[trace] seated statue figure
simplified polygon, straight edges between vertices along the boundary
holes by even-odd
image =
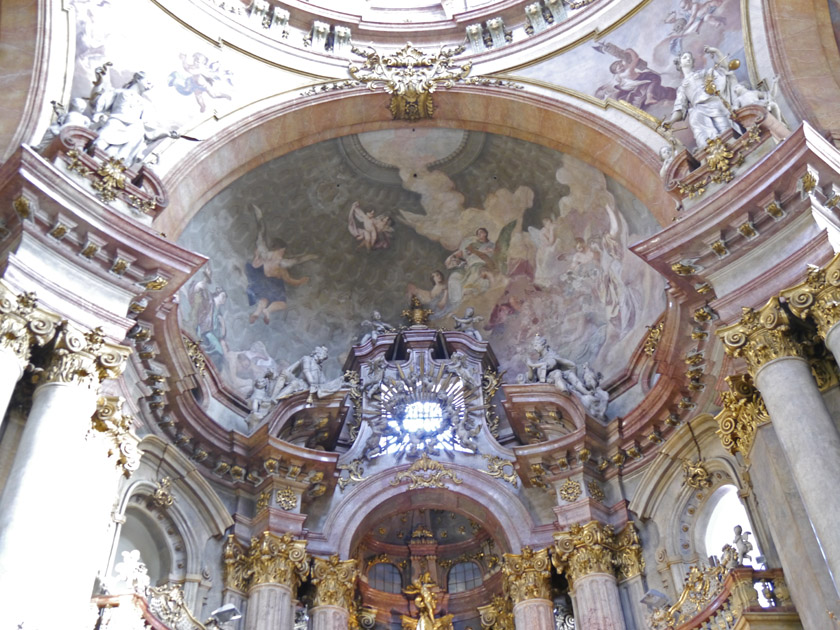
[[[337,392],[344,384],[344,377],[339,377],[327,382],[321,367],[328,357],[328,349],[324,346],[317,346],[313,352],[301,358],[283,371],[275,386],[276,393],[272,399],[277,400],[288,397],[299,392],[308,390],[309,394],[308,402],[312,403],[315,397],[321,398]]]

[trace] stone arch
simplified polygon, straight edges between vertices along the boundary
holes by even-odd
[[[162,156],[161,174],[170,197],[169,207],[155,220],[155,227],[175,240],[192,217],[205,203],[239,177],[256,167],[289,152],[321,141],[367,131],[375,131],[409,124],[391,120],[386,107],[387,95],[360,89],[349,89],[286,101],[279,97],[239,111],[217,123],[205,123],[190,132],[208,138],[198,146],[170,145]],[[452,127],[511,136],[559,150],[585,161],[615,179],[645,204],[662,225],[668,225],[675,216],[674,202],[665,192],[658,173],[660,162],[656,152],[665,141],[647,125],[624,110],[582,95],[556,92],[545,94],[502,88],[452,88],[436,93],[437,114],[435,119],[410,123],[418,127]]]
[[[535,524],[528,511],[515,494],[501,483],[488,482],[489,478],[479,471],[456,465],[449,466],[464,483],[457,485],[450,482],[445,488],[421,488],[409,490],[402,484],[393,487],[390,483],[398,469],[380,472],[344,495],[341,501],[332,509],[323,529],[325,541],[310,547],[318,554],[337,553],[343,558],[351,557],[354,549],[365,532],[381,517],[401,510],[419,508],[432,508],[452,511],[466,515],[482,525],[495,537],[501,551],[518,553],[524,545],[546,546],[551,543],[551,531],[542,537],[534,534]]]

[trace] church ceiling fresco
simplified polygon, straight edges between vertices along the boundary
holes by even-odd
[[[524,370],[521,352],[538,331],[559,351],[579,364],[588,363],[608,377],[616,375],[665,306],[663,281],[626,247],[654,233],[658,226],[646,208],[625,189],[588,164],[550,149],[507,137],[458,130],[407,128],[362,134],[309,146],[260,166],[234,182],[202,208],[180,236],[179,243],[211,258],[200,277],[183,289],[179,313],[183,330],[198,340],[225,382],[242,396],[249,396],[255,378],[283,369],[319,344],[327,347],[330,357],[324,365],[328,377],[338,376],[349,348],[369,329],[361,323],[377,308],[384,320],[397,326],[410,294],[415,294],[433,311],[432,326],[450,329],[469,307],[475,309],[476,328],[491,343],[510,380]]]

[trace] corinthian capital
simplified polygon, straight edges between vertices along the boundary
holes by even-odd
[[[309,566],[305,540],[296,540],[290,533],[278,536],[265,531],[261,536],[252,538],[247,557],[248,568],[249,588],[261,584],[280,584],[288,586],[294,591],[300,585],[300,580],[306,577],[309,572]]]
[[[484,630],[514,630],[514,619],[511,600],[498,595],[493,597],[490,604],[478,607],[481,625]]]
[[[805,353],[803,347],[792,334],[789,315],[782,307],[778,298],[774,297],[765,306],[758,310],[746,307],[742,309],[742,318],[735,324],[718,329],[717,334],[722,340],[727,353],[735,357],[743,357],[747,362],[749,371],[753,376],[767,362],[782,357],[804,357]]]
[[[105,342],[100,328],[84,333],[64,322],[58,329],[55,335],[51,356],[46,368],[38,376],[37,383],[70,383],[95,390],[103,380],[117,377],[122,373],[130,348]]]
[[[717,432],[723,446],[731,453],[741,452],[744,457],[748,457],[753,444],[757,428],[770,420],[765,404],[760,393],[754,386],[752,378],[748,375],[735,375],[725,378],[729,387],[729,391],[721,394],[723,408],[716,418],[719,428]]]
[[[314,606],[328,605],[341,607],[349,611],[354,610],[354,593],[356,581],[358,574],[357,562],[354,560],[340,561],[338,555],[333,555],[326,559],[315,557],[312,569],[312,582],[316,588]]]
[[[504,554],[504,562],[502,566],[502,570],[506,592],[514,604],[531,599],[550,599],[550,565],[547,548],[536,552],[526,545],[520,555],[510,554]]]
[[[594,573],[604,573],[615,575],[614,567],[617,563],[614,556],[615,545],[615,535],[612,527],[595,521],[591,521],[585,525],[573,525],[567,532],[554,533],[555,542],[553,550],[552,561],[557,570],[566,573],[571,585],[582,577]]]
[[[638,535],[638,532],[633,522],[628,522],[626,526],[616,535],[615,544],[615,562],[617,566],[617,576],[620,581],[631,578],[644,573],[645,563],[642,552],[641,540]]]
[[[32,344],[42,345],[50,341],[55,333],[56,326],[60,320],[59,316],[37,308],[37,299],[34,293],[26,292],[17,295],[4,284],[0,283],[0,347],[11,350],[24,365],[28,362]]]
[[[223,549],[224,579],[225,587],[235,590],[243,594],[247,591],[247,587],[249,576],[247,550],[240,544],[236,540],[233,534],[229,534]]]
[[[808,272],[806,280],[800,284],[781,292],[781,297],[786,299],[791,311],[798,317],[804,318],[810,315],[816,323],[819,334],[824,339],[829,331],[840,321],[840,255],[838,255],[823,269],[812,267]]]

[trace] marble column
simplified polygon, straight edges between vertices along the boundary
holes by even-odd
[[[547,548],[536,552],[527,546],[522,548],[521,554],[505,554],[502,569],[505,591],[513,605],[513,617],[516,630],[554,630],[553,606],[550,595],[550,562]]]
[[[584,525],[573,525],[568,531],[555,534],[555,542],[552,559],[556,568],[567,575],[573,596],[576,626],[590,630],[626,630],[615,572],[617,543],[613,527],[592,521]]]
[[[247,630],[276,630],[293,627],[294,621],[293,597],[302,579],[308,575],[309,567],[305,541],[295,539],[290,533],[280,536],[265,532],[259,537],[253,538],[249,547],[243,547],[230,534],[224,548],[225,588],[237,592],[248,592],[248,600],[244,626]]]
[[[717,334],[722,338],[728,353],[745,359],[756,386],[761,394],[817,537],[837,589],[840,576],[840,532],[836,525],[836,516],[840,511],[840,497],[834,490],[840,486],[840,435],[811,372],[804,349],[792,332],[789,317],[776,297],[759,310],[744,308],[741,320],[736,324],[720,329]]]
[[[351,612],[354,608],[354,595],[358,570],[357,564],[355,560],[340,561],[338,554],[326,559],[314,558],[312,570],[312,582],[316,590],[311,615],[312,630],[348,630]]]
[[[16,627],[21,623],[34,630],[55,627],[86,627],[93,581],[108,542],[105,534],[116,491],[119,471],[136,468],[136,453],[130,453],[129,422],[120,415],[116,401],[100,399],[97,392],[101,379],[118,376],[128,353],[125,348],[105,344],[98,331],[84,334],[65,325],[57,334],[47,367],[40,373],[29,414],[0,503],[0,589],[4,603],[0,610],[0,627]],[[32,593],[38,589],[47,589],[49,603],[37,605]],[[72,580],[63,576],[63,566],[72,571]],[[95,416],[98,400],[102,408]],[[120,443],[127,443],[125,452]]]
[[[31,347],[36,344],[43,345],[52,339],[60,317],[37,308],[37,301],[33,293],[15,294],[0,281],[0,427],[5,416],[11,396],[29,361]]]

